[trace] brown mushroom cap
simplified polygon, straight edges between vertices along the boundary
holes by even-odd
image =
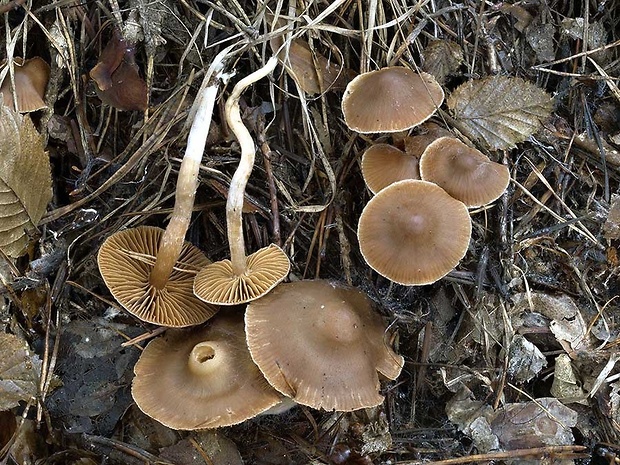
[[[361,133],[387,133],[403,131],[420,124],[432,116],[443,101],[444,93],[441,87],[429,73],[416,73],[407,68],[401,67],[389,67],[359,75],[348,84],[342,102],[342,109],[347,126],[352,130]]]
[[[487,204],[497,199],[507,188],[510,178],[509,170],[506,166],[492,161],[485,155],[479,151],[468,146],[459,140],[451,137],[442,137],[430,144],[424,152],[420,160],[420,170],[422,179],[432,182],[440,186],[453,197],[463,202],[468,206],[478,206]]]
[[[384,399],[378,392],[380,387],[378,372],[390,380],[398,377],[403,365],[403,358],[392,351],[385,339],[385,326],[380,316],[374,309],[369,298],[358,290],[321,280],[283,284],[264,297],[249,304],[246,313],[246,332],[248,345],[253,359],[273,387],[297,402],[318,409],[348,411],[379,405]]]
[[[466,253],[471,235],[471,220],[466,206],[461,202],[453,198],[437,185],[429,182],[413,180],[404,180],[393,184],[382,190],[368,202],[360,217],[358,229],[358,235],[361,252],[369,266],[383,276],[397,283],[405,285],[421,285],[433,283],[443,277],[454,268]]]
[[[132,386],[132,395],[138,406],[144,413],[170,428],[185,430],[212,428],[233,425],[253,417],[278,404],[283,399],[267,382],[251,359],[246,345],[242,314],[217,315],[206,327],[184,330],[169,330],[165,336],[151,341],[144,350],[134,369],[135,377]]]
[[[194,283],[194,292],[197,297],[205,302],[221,305],[236,305],[246,303],[256,299],[266,294],[284,279],[288,275],[290,268],[290,261],[284,251],[274,243],[246,257],[246,272],[240,275],[234,274],[231,260],[224,260],[211,264],[200,271],[196,276]]]
[[[36,111],[46,107],[44,99],[46,87],[49,80],[50,68],[48,64],[40,57],[35,57],[24,61],[20,57],[14,60],[14,70],[15,92],[17,99],[17,111],[25,113]],[[13,95],[11,91],[10,78],[7,74],[2,84],[0,91],[3,95],[4,99],[4,104],[14,109]]]
[[[362,173],[366,184],[372,193],[375,194],[384,188],[395,182],[406,179],[420,179],[419,175],[418,158],[411,156],[391,145],[382,143],[374,145],[367,149],[364,153],[362,159]]]
[[[427,146],[440,137],[451,137],[452,135],[449,131],[432,122],[425,122],[419,129],[419,134],[412,136],[406,136],[404,139],[404,150],[406,154],[415,157],[419,160]]]
[[[193,293],[193,281],[197,271],[211,263],[195,246],[186,241],[166,286],[161,289],[157,289],[149,283],[150,272],[153,268],[163,230],[159,228],[148,226],[141,226],[116,233],[107,238],[99,249],[98,258],[99,269],[106,284],[117,301],[128,311],[142,320],[159,325],[175,327],[191,326],[204,322],[216,313],[217,309],[196,298]]]

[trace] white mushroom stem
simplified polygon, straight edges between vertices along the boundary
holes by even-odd
[[[191,218],[198,181],[199,170],[210,126],[220,80],[216,76],[210,84],[200,91],[196,114],[189,133],[186,150],[179,171],[176,188],[174,209],[169,223],[161,239],[155,265],[151,272],[149,283],[157,289],[162,289],[166,284],[182,249]]]
[[[271,73],[277,64],[277,57],[273,56],[263,67],[242,79],[235,85],[225,105],[225,111],[227,123],[239,142],[241,149],[241,159],[232,179],[228,195],[226,208],[227,230],[232,267],[233,273],[238,277],[246,272],[246,260],[242,220],[242,212],[244,200],[245,189],[254,165],[256,147],[253,139],[243,122],[240,114],[239,101],[241,95],[246,88]]]

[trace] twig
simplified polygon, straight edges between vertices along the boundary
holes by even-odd
[[[263,159],[268,185],[270,197],[270,206],[272,222],[272,242],[281,247],[281,240],[279,216],[279,210],[277,194],[271,161],[272,151],[266,139],[264,124],[262,117],[259,120],[258,132],[257,137],[263,157]]]
[[[424,465],[450,465],[477,462],[485,462],[495,460],[512,459],[520,457],[525,457],[542,458],[546,456],[553,455],[575,454],[586,450],[585,446],[572,445],[568,446],[553,446],[525,449],[521,449],[503,452],[496,452],[485,454],[476,454],[464,457],[428,462]],[[418,461],[406,461],[402,462],[396,462],[396,465],[413,465],[419,463]],[[587,457],[587,454],[580,454],[581,459]],[[570,458],[579,458],[574,456]]]

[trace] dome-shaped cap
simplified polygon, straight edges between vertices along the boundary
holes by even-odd
[[[452,196],[469,206],[478,206],[487,204],[497,199],[507,188],[510,178],[509,171],[506,166],[492,161],[485,155],[479,151],[466,145],[458,139],[447,137],[442,137],[430,144],[424,152],[420,160],[420,170],[422,179],[437,184]]]
[[[386,329],[381,317],[374,309],[369,298],[362,291],[321,280],[282,284],[264,297],[249,304],[246,313],[246,332],[248,345],[253,359],[273,387],[297,402],[318,409],[348,411],[379,405],[384,399],[379,393],[379,373],[389,379],[394,379],[399,375],[403,365],[403,359],[390,348],[386,340]]]
[[[444,93],[441,87],[431,75],[426,73],[416,73],[407,68],[401,67],[389,67],[359,75],[348,84],[342,102],[342,109],[347,126],[352,130],[361,133],[387,133],[403,131],[418,125],[432,116],[443,101]]]
[[[220,427],[236,424],[258,415],[279,403],[283,399],[267,382],[251,359],[246,345],[242,314],[219,315],[205,327],[182,330],[168,330],[166,335],[150,342],[144,350],[134,369],[135,377],[132,386],[132,395],[138,406],[143,412],[161,423],[173,429],[190,430]]]
[[[397,283],[405,285],[421,285],[433,283],[443,277],[454,268],[466,253],[471,235],[471,220],[466,206],[461,202],[453,198],[438,186],[429,182],[413,180],[405,180],[393,184],[382,190],[368,202],[360,217],[358,229],[358,235],[361,252],[369,266],[383,276]]]
[[[43,100],[50,73],[50,67],[41,57],[35,57],[24,61],[21,57],[14,60],[14,69],[15,91],[17,99],[17,111],[25,113],[36,111],[46,107],[44,100]],[[14,109],[13,95],[11,91],[10,78],[7,74],[0,88],[0,92],[3,94],[4,102],[9,108]]]
[[[198,249],[186,241],[166,286],[157,290],[149,281],[159,247],[161,237],[164,231],[158,227],[142,226],[117,232],[107,238],[99,249],[98,258],[99,270],[112,295],[127,311],[144,321],[162,326],[181,327],[201,324],[216,313],[216,308],[196,298],[193,292],[193,281],[197,271],[211,263]]]
[[[236,305],[252,301],[266,294],[284,279],[288,275],[290,268],[290,261],[284,251],[274,243],[246,257],[246,272],[240,275],[235,274],[230,260],[223,260],[212,264],[202,269],[196,276],[194,283],[194,292],[197,297],[206,302],[221,305]]]
[[[366,184],[372,193],[375,194],[384,188],[395,182],[406,179],[419,179],[418,158],[411,156],[391,145],[380,143],[372,146],[365,151],[362,158],[362,173]]]

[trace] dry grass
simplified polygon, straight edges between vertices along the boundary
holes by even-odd
[[[518,4],[513,11],[506,2],[423,0],[415,2],[384,0],[255,4],[230,0],[52,2],[14,1],[2,8],[5,50],[8,56],[42,56],[52,64],[52,75],[46,98],[50,109],[38,116],[37,124],[47,138],[54,171],[54,204],[43,221],[41,246],[31,258],[45,257],[51,264],[1,290],[13,303],[2,317],[14,327],[32,328],[30,340],[40,346],[46,375],[41,382],[41,401],[58,385],[50,374],[65,354],[61,349],[64,326],[75,320],[91,320],[115,306],[96,269],[95,252],[104,238],[120,229],[141,224],[165,225],[173,202],[174,185],[192,114],[192,102],[210,60],[227,46],[226,65],[231,74],[228,85],[222,87],[217,128],[210,133],[189,239],[215,260],[227,257],[224,206],[228,186],[238,158],[238,147],[221,118],[223,102],[234,81],[263,65],[271,54],[270,39],[305,39],[311,48],[345,69],[361,72],[396,64],[421,70],[425,48],[433,39],[450,39],[460,46],[464,63],[445,83],[446,94],[468,79],[499,73],[528,79],[554,95],[555,111],[543,130],[516,149],[489,154],[510,168],[512,181],[507,193],[492,205],[472,212],[473,236],[468,254],[455,271],[435,285],[411,289],[393,284],[371,271],[361,258],[355,233],[360,212],[370,196],[361,179],[359,161],[369,141],[383,139],[354,134],[345,127],[340,108],[341,91],[307,96],[280,66],[270,81],[263,80],[244,95],[245,115],[260,149],[247,192],[245,222],[248,251],[276,242],[293,260],[292,274],[299,279],[327,278],[345,281],[366,290],[398,332],[398,345],[407,362],[401,378],[385,388],[387,399],[382,411],[343,416],[300,409],[281,416],[264,418],[222,432],[234,441],[248,464],[348,463],[419,463],[470,454],[471,443],[448,420],[443,406],[454,394],[447,388],[465,384],[479,400],[493,407],[549,395],[549,369],[517,387],[506,374],[507,351],[518,328],[512,327],[513,295],[539,293],[573,297],[590,329],[605,324],[608,336],[588,358],[573,358],[581,380],[596,379],[620,341],[617,241],[604,238],[603,228],[613,194],[618,193],[620,156],[607,137],[619,133],[620,96],[618,90],[620,4],[595,0],[585,10],[582,2],[554,1],[540,5]],[[38,417],[50,443],[41,449],[57,464],[78,450],[97,463],[112,451],[111,463],[156,463],[160,438],[139,441],[131,423],[149,421],[132,412],[112,431],[95,426],[81,435],[71,435],[63,418],[48,414],[42,401]],[[87,75],[116,26],[131,34],[133,23],[140,32],[136,56],[151,95],[148,112],[120,112],[100,104]],[[581,432],[577,443],[590,447],[599,442],[620,442],[620,429],[611,410],[601,408],[610,383],[601,379],[603,387],[578,410],[583,417],[599,424]],[[520,24],[522,10],[530,14],[533,25],[552,25],[552,61],[540,61]],[[563,20],[584,17],[587,37],[595,35],[599,24],[606,33],[602,46],[561,34]],[[34,316],[22,311],[26,286],[42,290],[48,302]],[[561,347],[553,338],[539,343],[551,364]],[[360,455],[373,430],[378,448]],[[140,327],[125,314],[116,314],[115,321]],[[345,446],[354,451],[352,458],[341,462]],[[376,439],[391,433],[393,444]],[[434,121],[454,131],[440,116]],[[605,378],[618,372],[612,365]],[[28,263],[18,262],[22,274]],[[127,396],[115,400],[129,405]]]

